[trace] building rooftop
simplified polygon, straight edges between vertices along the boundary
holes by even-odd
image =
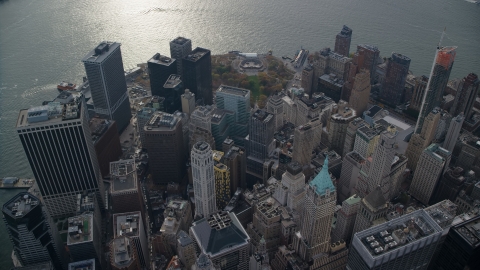
[[[176,74],[171,74],[165,83],[163,87],[166,88],[176,88],[182,83],[181,76]]]
[[[242,226],[234,213],[226,212],[218,212],[211,215],[207,218],[203,218],[193,223],[191,230],[202,253],[208,254],[210,258],[240,247],[248,246],[250,238]]]
[[[387,202],[384,197],[381,189],[378,185],[374,190],[369,193],[363,200],[366,205],[374,211],[380,208],[386,208],[387,206]]]
[[[164,112],[156,111],[152,116],[148,122],[146,123],[144,128],[147,130],[168,130],[175,129],[176,125],[180,122],[180,118],[172,114],[169,114]]]
[[[87,54],[82,60],[82,62],[99,63],[101,63],[108,58],[109,54],[109,52],[113,51],[119,48],[121,44],[116,42],[107,41],[103,41],[94,49],[88,53]]]
[[[220,93],[225,93],[229,94],[234,95],[245,97],[250,93],[250,90],[229,86],[224,85],[220,85],[216,92],[217,94]]]
[[[95,259],[88,259],[90,260],[85,260],[77,262],[71,263],[69,264],[68,269],[69,270],[95,270]]]
[[[201,151],[205,151],[209,148],[209,144],[203,141],[198,141],[200,142],[195,143],[194,148]]]
[[[280,217],[282,213],[282,206],[272,197],[270,197],[260,202],[256,205],[256,210],[260,212],[263,217],[263,219],[272,219],[278,217]]]
[[[193,240],[191,238],[185,231],[181,230],[177,235],[177,242],[183,247],[184,247],[193,243]]]
[[[324,159],[324,164],[321,171],[320,172],[309,184],[312,188],[315,188],[317,194],[321,195],[325,195],[327,190],[329,190],[329,192],[335,192],[336,188],[333,184],[331,177],[328,171],[328,156]]]
[[[11,216],[16,219],[20,219],[27,214],[36,207],[40,207],[40,200],[34,196],[27,192],[21,192],[15,196],[3,205],[3,210],[2,208],[3,213]]]
[[[178,37],[171,41],[171,43],[172,43],[180,45],[183,45],[192,40],[190,40],[190,39],[182,37]]]
[[[138,211],[135,212],[123,213],[113,215],[114,231],[114,237],[117,237],[125,235],[130,236],[139,236],[139,229],[141,218],[141,213]]]
[[[353,245],[368,264],[373,264],[373,261],[384,260],[390,260],[402,255],[394,251],[401,247],[410,252],[423,246],[416,243],[428,237],[436,237],[440,238],[442,228],[429,216],[425,210],[421,209],[399,217],[355,234]]]
[[[348,37],[352,35],[352,29],[345,25],[343,25],[343,27],[340,33],[338,34],[345,37]]]
[[[137,177],[135,160],[131,159],[123,160],[114,162],[110,162],[111,187],[111,194],[113,195],[120,192],[126,191],[137,190]]]
[[[424,209],[431,218],[435,220],[439,226],[445,229],[446,228],[450,226],[456,215],[457,206],[449,200],[445,200],[438,203],[428,207]]]
[[[90,214],[81,214],[83,215],[68,218],[68,231],[67,244],[70,245],[93,241],[93,228],[92,230],[93,222],[93,214],[89,213]]]
[[[151,63],[165,66],[169,66],[175,63],[175,59],[164,55],[159,54],[161,53],[156,53],[152,58],[148,60],[148,63]]]
[[[476,248],[480,246],[480,216],[476,216],[478,217],[468,220],[467,221],[454,226],[449,230],[454,230],[462,239],[463,237],[464,242],[471,246],[472,248]]]
[[[197,47],[188,55],[183,58],[188,61],[195,62],[202,58],[205,55],[210,52],[210,50],[198,47]]]
[[[262,121],[266,123],[272,120],[273,118],[273,114],[267,112],[263,110],[257,110],[253,115],[252,117],[257,120]]]
[[[347,157],[348,156],[354,160],[359,163],[361,163],[365,161],[365,158],[363,157],[358,153],[354,151],[347,153]]]
[[[224,117],[228,114],[234,115],[234,112],[227,110],[217,108],[216,107],[212,113],[212,120],[211,118],[212,123],[216,124],[221,122]]]
[[[18,117],[16,126],[17,128],[29,126],[36,126],[45,125],[45,121],[49,124],[55,123],[68,120],[77,119],[80,117],[81,107],[81,103],[76,100],[74,102],[66,104],[62,104],[59,102],[50,102],[46,105],[39,106],[21,110]]]
[[[448,150],[441,147],[438,144],[434,143],[430,145],[423,151],[438,161],[442,162],[447,160],[445,158],[451,154]]]
[[[375,46],[367,44],[360,44],[356,46],[367,49],[371,51],[379,52],[378,48]]]
[[[328,82],[334,85],[339,88],[343,86],[344,82],[341,78],[336,78],[338,77],[334,74],[325,74],[321,76],[320,75],[320,80],[323,80]]]
[[[108,129],[112,123],[113,121],[114,120],[109,120],[97,117],[94,117],[90,120],[89,125],[94,143],[99,140]]]
[[[361,198],[357,195],[355,194],[353,195],[349,198],[345,200],[346,203],[350,205],[356,204],[357,203],[361,201]]]
[[[123,269],[132,263],[135,259],[135,257],[133,253],[134,252],[134,248],[131,243],[129,238],[125,236],[121,236],[116,238],[112,241],[113,257],[112,263],[119,269]]]
[[[380,107],[376,105],[375,105],[371,107],[366,111],[365,110],[364,115],[367,115],[372,118],[376,116],[377,114],[378,113],[382,111],[383,109]]]

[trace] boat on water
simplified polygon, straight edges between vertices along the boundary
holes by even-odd
[[[75,84],[68,82],[63,81],[57,85],[57,89],[60,91],[72,91],[76,90],[76,84]]]

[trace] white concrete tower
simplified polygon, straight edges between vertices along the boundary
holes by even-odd
[[[193,180],[195,203],[195,216],[200,216],[207,217],[211,214],[217,211],[216,205],[215,186],[214,165],[212,149],[208,143],[200,141],[193,146],[191,153],[191,163]]]

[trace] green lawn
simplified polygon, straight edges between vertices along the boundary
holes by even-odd
[[[248,76],[248,78],[250,85],[251,94],[256,98],[257,98],[263,93],[260,93],[260,84],[258,76]]]

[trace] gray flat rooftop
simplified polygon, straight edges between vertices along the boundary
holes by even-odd
[[[135,258],[132,252],[134,248],[133,247],[128,237],[118,237],[113,240],[113,244],[112,246],[114,255],[114,259],[113,261],[116,267],[120,269],[124,269],[125,266],[125,268],[133,262]]]
[[[68,269],[69,270],[95,270],[95,260],[93,259],[88,259],[90,260],[85,260],[77,262],[71,263],[69,264]]]
[[[176,74],[171,74],[165,83],[163,87],[166,88],[175,88],[180,84],[182,83],[181,76]]]
[[[111,187],[111,192],[113,196],[116,192],[120,192],[128,190],[137,190],[137,177],[135,161],[132,158],[127,160],[122,160],[110,163]]]
[[[175,63],[175,59],[164,55],[159,54],[161,53],[156,53],[152,58],[148,60],[148,63],[151,63],[165,66],[169,66]]]
[[[67,244],[69,245],[80,244],[78,243],[88,242],[93,240],[93,214],[85,214],[69,218],[68,219],[68,226],[69,224],[68,231]]]
[[[222,92],[227,93],[232,95],[236,95],[240,96],[245,97],[250,93],[250,90],[229,86],[224,85],[220,85],[216,92],[217,94]]]
[[[117,237],[125,235],[132,236],[138,236],[139,234],[139,229],[141,218],[141,213],[138,211],[135,212],[123,213],[113,215],[114,229],[114,236]]]
[[[175,128],[178,122],[180,122],[180,121],[179,117],[175,116],[176,115],[166,113],[164,112],[156,111],[152,116],[150,120],[146,123],[144,128],[148,130],[166,130],[164,129],[170,130]]]
[[[175,44],[182,45],[186,44],[188,42],[192,40],[182,37],[178,37],[173,40],[171,42]]]
[[[58,102],[49,102],[47,105],[39,106],[21,110],[18,117],[16,125],[17,128],[32,126],[32,127],[39,126],[43,126],[48,124],[59,123],[63,121],[76,119],[80,118],[81,113],[81,108],[80,103],[62,104]]]
[[[97,47],[88,53],[86,55],[82,60],[82,62],[91,62],[100,63],[104,61],[108,56],[109,54],[117,49],[119,49],[121,44],[116,42],[105,41],[100,43]]]
[[[33,209],[38,206],[40,202],[38,198],[35,197],[29,193],[25,192],[21,192],[7,202],[3,206],[3,213],[9,215],[14,218],[20,218],[29,213]]]
[[[202,58],[205,55],[211,51],[203,48],[197,47],[188,55],[184,57],[184,59],[193,62],[195,62]]]

